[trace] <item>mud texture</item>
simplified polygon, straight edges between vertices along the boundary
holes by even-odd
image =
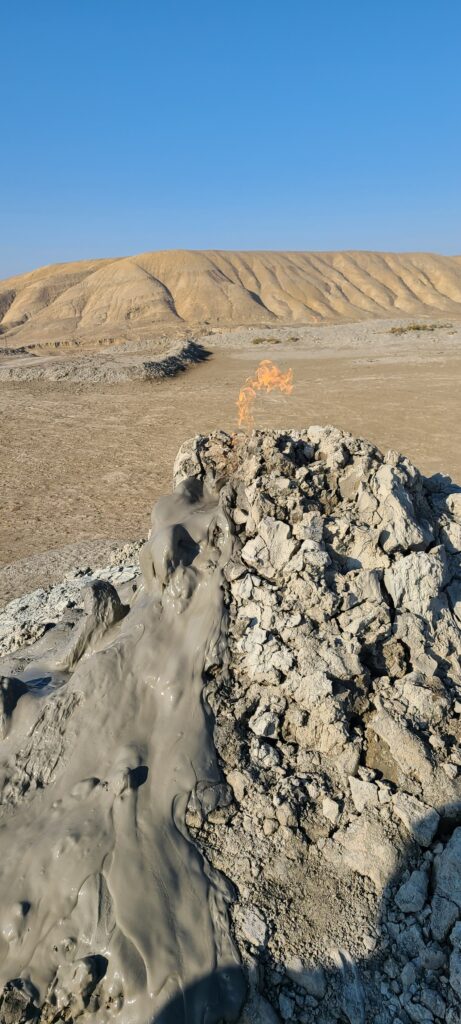
[[[215,500],[194,480],[155,505],[151,538],[142,551],[145,586],[132,609],[122,603],[111,583],[91,582],[86,595],[86,614],[57,652],[50,648],[45,659],[30,662],[19,679],[3,680],[4,736],[0,774],[2,825],[2,854],[0,872],[1,984],[7,985],[0,1016],[22,992],[41,1008],[41,1021],[73,1020],[87,1012],[94,1022],[201,1020],[205,1004],[209,1021],[235,1019],[245,988],[227,922],[228,883],[206,862],[191,841],[183,821],[192,793],[197,805],[212,810],[232,799],[216,761],[208,712],[202,700],[203,673],[219,660],[223,614],[221,567],[230,558],[231,542],[228,521]],[[180,1011],[168,1007],[179,991],[184,993]]]
[[[0,863],[1,971],[4,1023],[20,1020],[200,1024],[239,1020],[241,1024],[407,1024],[411,1022],[459,1024],[461,1009],[461,489],[444,476],[423,477],[408,460],[329,426],[298,431],[203,435],[183,445],[175,462],[175,493],[155,506],[150,536],[140,553],[142,581],[129,570],[117,593],[112,581],[92,581],[83,607],[65,609],[63,619],[26,647],[13,645],[3,661],[1,770],[2,858]]]

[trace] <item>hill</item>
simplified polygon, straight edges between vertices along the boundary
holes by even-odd
[[[50,266],[0,282],[0,324],[1,346],[8,349],[35,346],[65,347],[77,345],[89,348],[102,344],[150,339],[154,327],[169,334],[202,323],[218,326],[279,323],[305,323],[349,321],[391,316],[461,315],[461,258],[426,253],[310,252],[164,251],[123,258],[85,261]]]

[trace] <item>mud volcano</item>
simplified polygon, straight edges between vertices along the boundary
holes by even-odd
[[[185,443],[175,461],[173,494],[155,505],[149,539],[140,552],[140,574],[116,590],[107,577],[69,595],[69,607],[61,620],[64,589],[59,589],[59,613],[53,614],[53,590],[45,597],[50,626],[39,640],[15,649],[14,626],[1,669],[0,813],[0,1022],[10,1024],[24,1021],[138,1024],[268,1024],[282,1020],[299,1024],[461,1021],[461,553],[461,490],[444,477],[423,478],[405,458],[328,427],[297,432],[217,433]],[[29,599],[17,636],[37,636],[38,600]],[[18,606],[3,613],[12,623]]]

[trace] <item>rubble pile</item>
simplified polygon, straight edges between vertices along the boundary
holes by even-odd
[[[313,427],[306,431],[198,438],[183,447],[175,464],[175,482],[193,473],[220,490],[221,504],[235,526],[234,552],[227,566],[228,650],[226,669],[208,681],[207,695],[213,709],[215,742],[234,801],[202,821],[192,810],[187,823],[207,857],[234,881],[238,892],[233,914],[236,937],[255,979],[253,1020],[288,1020],[329,1024],[335,1021],[402,1022],[444,1020],[453,1024],[461,1019],[461,732],[461,490],[442,477],[425,480],[407,460],[393,451],[384,456],[371,445],[332,428]]]

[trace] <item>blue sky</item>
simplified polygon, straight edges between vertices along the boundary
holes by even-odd
[[[0,273],[2,277],[50,262],[168,248],[382,249],[461,253],[461,74],[460,70],[461,8],[458,0],[324,0],[323,4],[309,0],[73,0],[3,0],[1,19],[2,156],[0,162]]]

